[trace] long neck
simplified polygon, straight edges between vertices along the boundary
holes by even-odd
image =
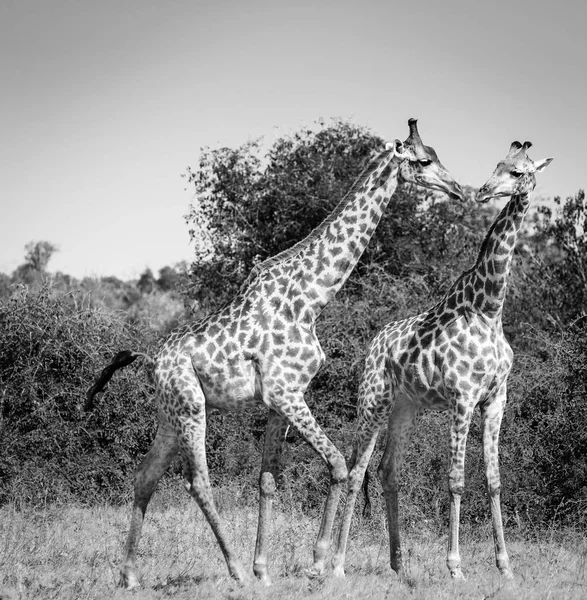
[[[502,210],[490,228],[483,243],[475,266],[471,269],[469,282],[472,286],[473,292],[472,304],[475,310],[480,311],[489,317],[494,318],[501,314],[506,292],[507,282],[518,234],[529,206],[529,199],[528,194],[512,196],[510,200]]]
[[[373,160],[354,183],[350,191],[339,203],[328,217],[305,238],[289,249],[262,263],[260,271],[279,263],[281,270],[291,281],[291,289],[296,288],[299,294],[303,295],[307,304],[311,305],[316,316],[344,284],[367,246],[397,185],[398,164],[394,158],[391,150],[386,150]]]

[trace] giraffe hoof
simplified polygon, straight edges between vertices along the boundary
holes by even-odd
[[[268,574],[267,570],[266,565],[254,565],[253,570],[256,578],[259,582],[268,587],[272,585],[272,582]]]
[[[134,573],[125,574],[127,573],[122,573],[119,582],[119,586],[124,588],[128,591],[135,589],[140,588],[140,584]]]
[[[227,565],[230,576],[236,581],[241,584],[246,583],[248,578],[245,570],[240,561],[236,560],[230,560]]]
[[[466,581],[466,579],[462,572],[461,567],[453,569],[450,571],[451,579],[457,582],[462,582]]]
[[[306,576],[310,579],[315,579],[323,576],[323,569],[318,568],[314,565],[313,567],[305,569],[304,572]]]
[[[508,568],[506,568],[501,570],[501,574],[504,579],[509,580],[513,580],[514,578],[513,572]]]
[[[335,578],[339,578],[344,579],[346,576],[344,569],[344,567],[340,566],[335,566],[333,570],[333,575]]]

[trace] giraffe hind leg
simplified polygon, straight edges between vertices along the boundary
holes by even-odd
[[[136,471],[134,481],[134,500],[130,525],[125,545],[123,562],[121,570],[121,586],[131,589],[140,586],[135,573],[136,550],[138,545],[147,506],[159,480],[177,453],[178,447],[177,438],[171,429],[163,423],[160,423],[155,439],[149,451]]]
[[[461,566],[461,557],[459,547],[460,510],[462,495],[464,491],[465,481],[464,469],[465,465],[465,453],[467,440],[473,409],[477,403],[474,398],[470,399],[459,395],[454,401],[454,407],[451,414],[450,443],[450,465],[448,481],[450,504],[448,548],[446,563],[452,579],[459,580],[465,579]],[[457,408],[459,406],[465,407],[464,411]]]
[[[174,408],[174,416],[168,415],[177,436],[184,467],[185,487],[189,494],[193,497],[204,514],[217,540],[226,562],[230,575],[240,583],[246,579],[244,570],[229,540],[213,500],[208,470],[205,447],[206,422],[205,398],[198,378],[191,365],[183,367],[177,366],[173,376],[177,377],[173,392],[173,402],[167,403]]]
[[[355,438],[355,445],[348,481],[348,491],[342,521],[340,527],[337,548],[333,558],[334,576],[339,577],[345,577],[344,567],[346,558],[346,550],[356,499],[361,487],[361,483],[365,477],[366,470],[373,452],[379,431],[379,425],[362,422],[358,426]]]
[[[399,506],[398,497],[400,472],[418,413],[418,407],[403,396],[399,396],[389,417],[386,447],[378,469],[378,475],[381,482],[386,503],[390,550],[390,566],[398,575],[401,579],[406,578],[401,549],[399,526]]]
[[[484,457],[486,468],[487,491],[489,495],[491,511],[496,564],[503,577],[507,579],[513,578],[505,543],[502,520],[500,496],[501,488],[498,453],[498,442],[501,423],[507,395],[505,382],[491,402],[487,402],[481,405]]]
[[[256,576],[268,586],[271,582],[267,570],[267,553],[268,539],[271,525],[273,502],[284,440],[289,426],[285,420],[277,413],[271,410],[269,414],[266,428],[261,471],[259,482],[260,499],[259,504],[259,517],[253,569]]]

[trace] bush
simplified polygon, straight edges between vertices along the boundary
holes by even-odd
[[[195,203],[188,217],[194,240],[202,234],[188,282],[186,266],[164,267],[157,278],[148,270],[137,284],[112,277],[79,281],[61,273],[46,283],[47,242],[13,277],[0,276],[0,386],[0,501],[120,501],[132,494],[131,474],[149,446],[155,432],[154,405],[148,380],[139,361],[115,376],[92,414],[80,411],[85,390],[112,355],[125,347],[149,353],[162,335],[187,318],[178,293],[190,294],[197,317],[229,300],[255,264],[301,240],[330,212],[383,141],[365,129],[339,120],[281,138],[261,157],[261,145],[254,141],[236,149],[204,150],[197,171],[187,170],[187,184],[194,187]],[[587,491],[586,294],[585,194],[580,192],[562,205],[556,216],[546,208],[539,209],[534,225],[520,235],[504,309],[504,330],[516,353],[500,445],[505,519],[541,524],[555,520],[586,525]],[[442,201],[428,193],[403,187],[393,196],[377,230],[348,282],[325,310],[315,326],[328,360],[307,391],[306,402],[332,441],[348,456],[354,427],[357,390],[366,350],[373,336],[388,322],[416,314],[436,303],[458,276],[475,262],[480,244],[496,212],[493,207]],[[427,413],[416,428],[402,477],[404,517],[410,521],[434,519],[442,526],[448,518],[448,415]],[[262,410],[236,415],[208,413],[207,450],[212,484],[239,484],[255,498],[267,412]],[[315,453],[292,430],[284,454],[282,487],[304,509],[320,510],[328,484],[327,470]],[[462,513],[463,522],[489,522],[479,420],[472,422],[467,448],[466,489]],[[14,292],[16,281],[30,285]]]
[[[127,347],[147,350],[152,341],[125,325],[124,319],[90,306],[86,298],[78,294],[54,295],[50,283],[45,283],[37,292],[21,286],[7,302],[0,303],[0,372],[1,398],[0,447],[0,502],[25,501],[35,503],[75,499],[86,503],[100,500],[119,501],[130,493],[129,477],[154,435],[154,408],[144,371],[138,366],[127,369],[110,384],[106,398],[93,413],[84,413],[81,408],[86,390],[102,367],[116,351]]]
[[[502,460],[508,505],[513,512],[517,512],[530,522],[541,524],[556,518],[569,524],[587,526],[587,324],[584,319],[567,328],[561,335],[535,331],[533,337],[537,350],[519,357],[516,362],[516,371],[510,386],[510,393],[501,445],[504,450]]]

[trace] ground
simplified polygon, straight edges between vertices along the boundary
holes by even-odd
[[[40,510],[6,506],[0,509],[0,600],[25,598],[94,599],[110,598],[139,600],[169,598],[252,600],[301,598],[355,600],[372,598],[423,599],[576,599],[587,597],[587,541],[583,533],[571,529],[509,530],[505,535],[516,580],[507,583],[501,580],[494,563],[490,526],[465,527],[461,539],[461,552],[467,581],[459,584],[451,582],[445,564],[446,532],[433,531],[427,525],[406,530],[404,545],[411,580],[409,584],[399,582],[389,569],[387,537],[381,520],[371,523],[356,521],[352,530],[347,561],[347,579],[338,581],[330,576],[309,580],[303,572],[311,563],[312,546],[318,527],[318,515],[308,516],[293,505],[277,507],[271,546],[270,569],[275,584],[269,589],[254,581],[251,570],[257,521],[257,508],[254,503],[238,504],[234,490],[216,490],[216,498],[232,539],[251,576],[251,581],[241,587],[229,578],[222,556],[206,522],[193,502],[179,494],[154,499],[148,513],[140,546],[137,572],[142,584],[141,589],[130,592],[118,588],[118,568],[129,519],[130,506],[87,508],[72,506],[53,506]]]

